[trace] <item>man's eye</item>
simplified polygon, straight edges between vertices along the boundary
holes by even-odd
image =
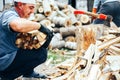
[[[34,7],[29,7],[30,9],[34,9]]]

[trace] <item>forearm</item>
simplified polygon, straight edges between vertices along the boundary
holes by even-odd
[[[35,22],[31,21],[21,18],[14,20],[11,22],[10,21],[10,26],[13,31],[20,32],[28,32],[34,30],[38,30],[40,27],[40,23]]]

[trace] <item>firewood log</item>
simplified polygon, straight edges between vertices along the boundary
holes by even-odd
[[[57,17],[57,12],[56,11],[52,11],[51,13],[47,18],[51,20],[52,22],[52,20],[56,15]]]
[[[106,42],[104,42],[100,45],[98,47],[99,50],[102,50],[107,47],[111,45],[120,41],[120,37],[118,37],[116,38]]]
[[[69,6],[67,4],[61,3],[56,1],[56,3],[58,6],[60,10],[67,8]]]
[[[52,22],[59,26],[63,26],[67,27],[71,26],[71,20],[70,20],[67,18],[62,17],[58,16],[60,17],[56,16],[54,18],[53,16]]]
[[[59,9],[55,1],[56,0],[49,0],[50,2],[50,4],[52,11],[56,11],[59,10]]]
[[[61,11],[58,10],[57,12],[59,16],[60,15],[61,17],[68,18],[69,18],[66,14]]]
[[[66,48],[76,50],[77,48],[77,43],[75,42],[65,42],[65,46]]]
[[[93,28],[90,24],[90,26],[84,26],[80,27],[82,28],[81,32],[78,33],[82,33],[81,34],[83,38],[82,41],[83,39],[83,46],[82,44],[83,50],[87,50],[87,48],[88,48],[90,44],[95,44],[96,40],[96,32],[94,28],[94,26]]]
[[[77,23],[77,19],[73,13],[71,12],[72,13],[68,14],[69,18],[71,19],[72,23],[73,24]]]
[[[64,28],[60,28],[60,34],[64,37],[69,36],[73,36],[71,35],[75,36],[75,32],[77,28],[73,26],[69,27],[64,27],[66,28],[62,27]]]
[[[46,18],[45,17],[43,14],[35,14],[35,18],[34,21],[38,22]]]
[[[87,80],[98,80],[99,77],[101,73],[100,66],[99,64],[93,64],[91,68],[89,73],[88,78]]]
[[[99,79],[100,80],[109,80],[109,77],[111,73],[104,73],[106,74],[102,74]]]
[[[118,53],[119,56],[120,54],[120,48],[118,48],[114,46],[111,45],[109,48],[117,53]]]
[[[51,13],[51,9],[49,0],[43,0],[42,3],[44,11],[45,16],[49,16]]]
[[[15,42],[17,47],[19,48],[28,49],[37,49],[41,47],[44,43],[46,40],[46,35],[42,33],[38,32],[40,31],[34,30],[36,31],[32,31],[28,33],[19,33],[17,36],[16,42]]]
[[[44,11],[43,6],[39,6],[38,10],[37,10],[39,13],[43,13]]]
[[[88,15],[81,15],[80,20],[84,25],[86,25],[91,23],[90,18]]]
[[[68,42],[76,42],[76,40],[74,36],[69,36],[65,38],[65,41]]]

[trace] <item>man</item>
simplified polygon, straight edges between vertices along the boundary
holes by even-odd
[[[113,17],[112,21],[119,27],[120,27],[120,1],[118,0],[106,0],[103,4],[98,12],[98,14],[102,13],[103,14],[109,15]],[[93,23],[96,24],[101,24],[105,23],[105,20],[96,19]]]
[[[97,13],[99,11],[100,7],[106,0],[94,0],[93,5],[92,11],[93,13]]]
[[[42,25],[36,22],[33,22],[26,19],[29,18],[30,14],[34,12],[35,4],[36,3],[35,0],[14,0],[14,7],[11,9],[2,13],[2,15],[0,17],[0,74],[1,80],[12,80],[22,75],[24,76],[22,77],[32,78],[30,77],[37,78],[46,78],[46,76],[44,75],[39,74],[34,72],[34,68],[40,64],[46,61],[47,57],[47,48],[51,40],[53,35],[51,31]],[[43,45],[43,46],[38,49],[31,49],[33,50],[17,48],[15,44],[16,38],[18,33],[24,32],[28,32],[33,30],[38,30],[46,34],[48,39]]]
[[[68,0],[68,4],[72,6],[74,8],[76,8],[76,0]]]

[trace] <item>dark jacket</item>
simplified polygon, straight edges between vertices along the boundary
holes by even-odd
[[[117,0],[109,0],[111,1],[107,1],[103,4],[98,12],[98,14],[101,13],[108,15],[111,15],[113,18],[112,22],[113,21],[119,28],[120,26],[120,2]],[[103,24],[104,22],[104,20],[102,20],[96,19],[94,22],[94,24]]]

